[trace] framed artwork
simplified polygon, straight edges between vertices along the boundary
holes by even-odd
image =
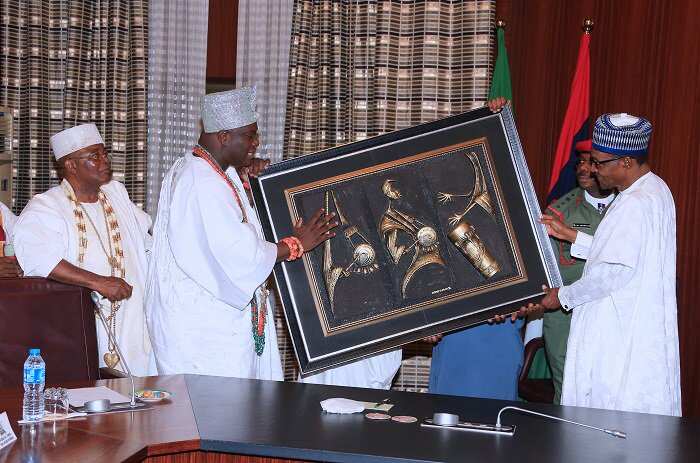
[[[510,109],[494,114],[485,108],[275,164],[251,184],[266,239],[275,242],[292,233],[294,221],[309,218],[320,208],[337,214],[336,236],[295,261],[276,264],[274,274],[302,374],[306,375],[379,353],[431,335],[479,324],[498,314],[507,313],[542,296],[541,285],[560,286],[561,279],[546,231],[539,221],[540,211]]]

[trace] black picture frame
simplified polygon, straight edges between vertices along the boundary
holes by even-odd
[[[321,206],[343,217],[335,238],[295,261],[276,264],[273,272],[302,375],[307,375],[385,351],[425,337],[485,322],[494,315],[507,313],[542,296],[541,285],[561,286],[561,278],[546,230],[538,221],[541,213],[510,108],[494,113],[484,108],[274,164],[252,182],[253,196],[267,240],[274,242],[292,234],[294,222],[300,217],[307,219]]]

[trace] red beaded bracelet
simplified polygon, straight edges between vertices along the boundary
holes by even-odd
[[[281,239],[281,242],[285,244],[288,248],[290,252],[289,257],[285,260],[290,261],[296,260],[301,257],[304,253],[304,249],[300,240],[297,237],[292,236]]]

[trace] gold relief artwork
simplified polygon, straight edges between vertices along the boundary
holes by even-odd
[[[453,243],[467,258],[470,263],[486,278],[494,276],[500,269],[500,264],[488,250],[478,234],[474,226],[464,218],[475,206],[479,206],[494,219],[494,213],[493,204],[485,180],[484,174],[475,152],[468,152],[467,156],[474,170],[475,180],[473,190],[466,194],[455,194],[439,192],[437,196],[440,203],[445,204],[453,201],[455,197],[469,198],[466,207],[461,213],[457,213],[449,218],[448,222],[453,228],[447,235]]]
[[[370,274],[379,268],[376,262],[376,252],[364,235],[359,231],[358,227],[349,225],[337,201],[333,190],[324,193],[325,210],[329,212],[331,200],[332,201],[336,211],[339,222],[339,226],[352,251],[352,261],[346,267],[334,266],[331,247],[331,239],[324,241],[323,262],[323,272],[331,307],[332,309],[334,305],[334,294],[336,286],[341,278],[348,277],[353,273],[364,275]]]
[[[317,252],[308,253],[303,257],[304,270],[323,335],[328,336],[351,332],[371,324],[388,322],[409,313],[441,307],[445,304],[519,284],[528,280],[500,183],[485,139],[478,139],[430,151],[422,152],[410,157],[301,184],[284,191],[292,222],[320,205],[329,212],[336,212],[339,225],[334,238],[322,244]],[[451,248],[443,240],[451,242],[456,248]]]
[[[390,179],[383,182],[382,191],[389,200],[389,204],[379,223],[379,231],[386,244],[389,253],[394,263],[398,264],[404,255],[412,249],[414,250],[413,258],[403,278],[402,287],[402,296],[406,298],[406,290],[413,276],[422,268],[431,264],[447,266],[439,252],[437,231],[431,226],[424,223],[417,218],[411,216],[394,208],[393,201],[401,198],[401,193],[395,186],[395,181]],[[399,245],[398,240],[400,231],[406,234],[414,241],[409,246]]]

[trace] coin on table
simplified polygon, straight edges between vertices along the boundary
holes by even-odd
[[[401,423],[413,423],[417,422],[417,418],[412,416],[394,416],[390,418],[392,419],[390,420]]]
[[[382,413],[366,413],[365,417],[372,420],[390,420],[392,417],[390,415]]]

